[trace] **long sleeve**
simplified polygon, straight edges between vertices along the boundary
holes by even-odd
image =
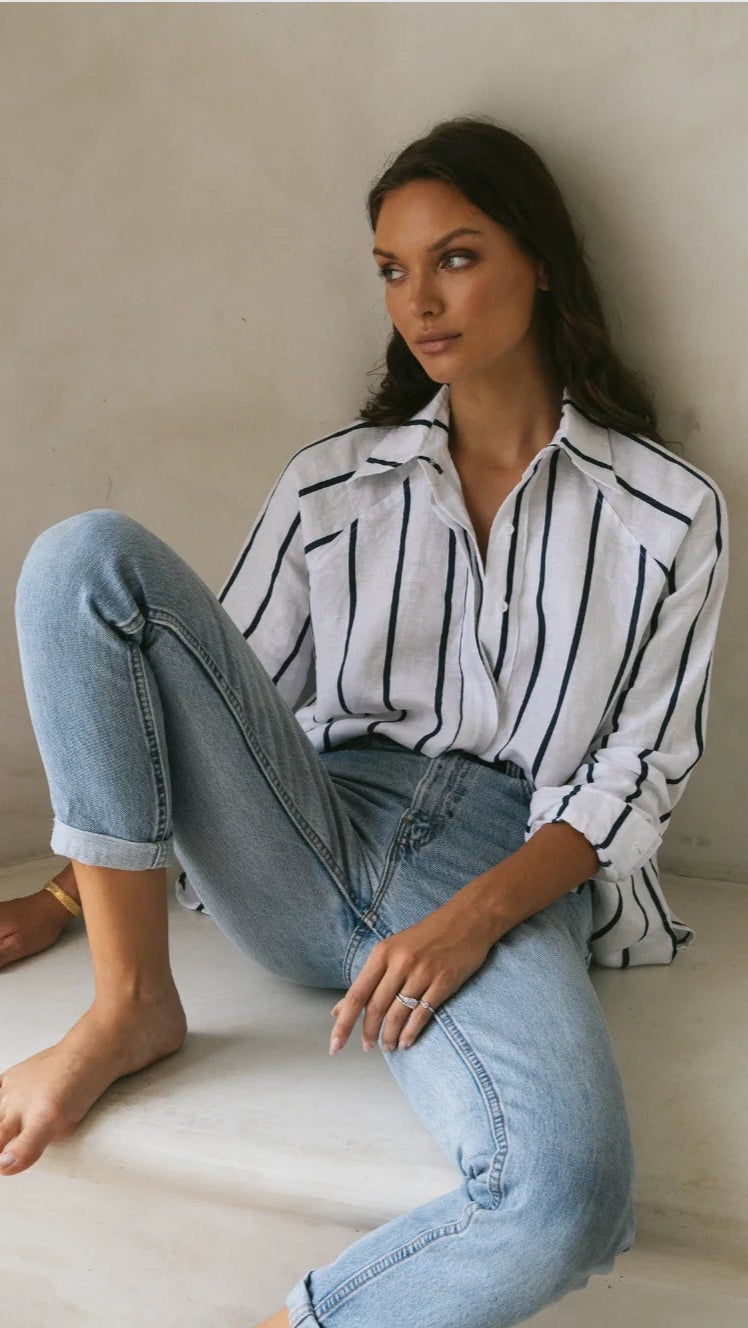
[[[711,670],[717,629],[728,576],[728,525],[726,505],[718,487],[711,483],[689,524],[669,572],[668,587],[653,613],[647,640],[639,652],[605,729],[596,736],[583,762],[562,787],[538,787],[532,794],[526,840],[543,825],[563,819],[587,836],[599,856],[598,880],[616,881],[628,876],[656,853],[671,814],[703,752],[711,683]]]
[[[292,709],[296,708],[313,685],[314,650],[309,597],[309,586],[299,507],[298,483],[292,458],[278,477],[262,510],[252,526],[217,597],[231,618],[250,644],[281,695]]]

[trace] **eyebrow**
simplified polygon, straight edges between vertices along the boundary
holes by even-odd
[[[441,238],[433,244],[428,247],[428,252],[433,252],[442,247],[450,241],[460,235],[484,235],[485,233],[478,230],[467,228],[457,228]],[[397,259],[397,254],[375,247],[372,250],[372,254],[379,254],[382,256],[393,259]]]

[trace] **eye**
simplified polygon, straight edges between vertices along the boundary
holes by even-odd
[[[475,259],[476,255],[470,251],[452,251],[444,257],[446,258],[459,257],[470,259],[469,260]]]
[[[475,259],[476,255],[472,251],[463,250],[459,251],[451,251],[443,255],[442,262],[452,258],[465,258],[469,260]],[[386,284],[392,284],[392,281],[388,278],[386,274],[396,270],[393,266],[389,265],[381,266],[377,265],[377,273],[380,278],[384,280]],[[449,270],[463,270],[460,268],[452,268]]]

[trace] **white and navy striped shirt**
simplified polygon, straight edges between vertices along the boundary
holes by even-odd
[[[525,841],[547,822],[567,821],[585,835],[600,857],[593,882],[594,924],[592,959],[606,967],[669,963],[695,932],[671,913],[660,886],[656,855],[671,814],[703,752],[713,652],[728,570],[728,528],[725,498],[710,476],[650,439],[600,427],[564,395],[560,424],[551,442],[536,454],[494,518],[484,570],[448,443],[450,392],[445,383],[422,410],[400,427],[375,426],[359,419],[300,448],[285,464],[217,597],[252,647],[316,750],[325,752],[358,735],[376,731],[431,757],[456,748],[486,761],[514,761],[533,784]],[[176,895],[188,906],[200,906],[182,873]]]

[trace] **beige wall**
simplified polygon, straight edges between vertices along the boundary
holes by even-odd
[[[663,433],[683,440],[686,457],[715,477],[729,502],[731,574],[714,668],[706,753],[676,811],[660,857],[664,869],[748,881],[746,837],[746,424],[745,317],[748,306],[746,4],[4,4],[0,5],[0,293],[2,353],[1,771],[0,866],[48,852],[52,820],[47,784],[25,703],[14,623],[14,591],[24,555],[38,533],[69,515],[104,505],[128,512],[168,541],[217,590],[283,460],[307,441],[354,418],[384,346],[387,324],[364,211],[366,189],[392,153],[441,117],[485,112],[535,144],[555,174],[584,235],[616,342],[655,385]]]

